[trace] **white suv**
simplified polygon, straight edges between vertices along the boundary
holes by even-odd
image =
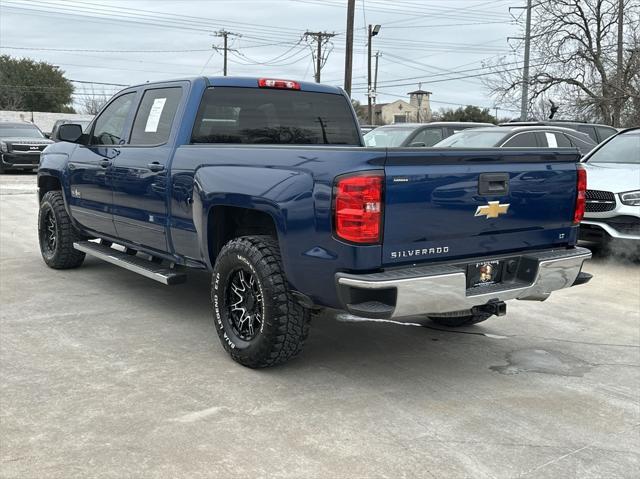
[[[587,172],[586,210],[580,229],[580,239],[602,243],[612,239],[633,240],[640,241],[640,128],[633,128],[622,131],[603,142],[583,159]]]

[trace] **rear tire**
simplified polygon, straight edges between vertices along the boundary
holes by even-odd
[[[63,197],[61,191],[49,191],[43,196],[40,206],[38,220],[38,232],[41,254],[47,266],[56,269],[66,269],[75,268],[81,265],[85,257],[85,253],[78,251],[73,247],[73,243],[84,239],[74,227],[64,205]]]
[[[454,327],[452,328],[467,326],[479,323],[486,320],[492,316],[492,314],[486,313],[477,313],[475,314],[470,311],[458,311],[456,312],[446,313],[439,315],[433,315],[427,316],[431,321],[439,325],[447,327]]]
[[[277,241],[269,236],[246,236],[232,240],[223,247],[217,258],[212,277],[212,297],[215,327],[224,348],[236,362],[251,368],[262,368],[284,363],[300,354],[309,330],[309,311],[298,303],[289,290],[283,268]]]

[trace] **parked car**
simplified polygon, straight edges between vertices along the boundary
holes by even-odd
[[[434,145],[443,139],[448,137],[458,132],[469,128],[486,127],[490,127],[495,126],[489,123],[459,122],[433,122],[431,123],[400,123],[378,127],[373,131],[366,134],[364,138],[366,146],[375,147],[428,147]]]
[[[248,367],[264,367],[282,363],[300,353],[307,335],[310,312],[328,308],[367,318],[403,318],[419,315],[450,327],[469,325],[506,313],[506,299],[545,300],[552,291],[585,283],[592,277],[580,271],[591,251],[575,246],[583,206],[585,171],[578,165],[578,153],[569,149],[541,154],[540,148],[515,156],[497,148],[478,157],[477,150],[457,150],[443,156],[441,149],[365,149],[353,107],[342,89],[321,84],[274,79],[222,77],[148,83],[124,89],[108,102],[85,135],[80,125],[61,125],[59,135],[62,141],[47,148],[38,173],[39,205],[38,234],[43,260],[50,268],[78,268],[87,253],[168,285],[186,281],[186,267],[210,271],[214,324],[221,342],[233,359]]]
[[[567,128],[540,126],[523,126],[507,124],[489,128],[478,128],[457,133],[433,145],[437,147],[473,148],[496,147],[517,147],[540,148],[575,147],[584,155],[595,147],[596,143],[586,135]]]
[[[604,244],[613,239],[635,241],[640,247],[640,128],[633,128],[621,132],[611,137],[583,159],[589,178],[586,194],[586,208],[585,217],[580,226],[580,239]]]
[[[40,160],[41,153],[47,146],[53,142],[47,139],[40,129],[34,124],[26,122],[0,122],[0,174],[10,170],[33,170],[37,168]]]
[[[90,120],[78,120],[62,119],[56,121],[53,126],[49,138],[54,141],[60,141],[58,135],[59,127],[63,124],[77,124],[82,125],[83,131],[90,125]]]
[[[546,120],[542,121],[525,122],[515,121],[502,124],[500,125],[540,126],[555,126],[569,128],[588,135],[596,144],[600,143],[611,136],[616,134],[619,131],[615,128],[607,125],[597,124],[592,124],[584,122],[559,120]]]

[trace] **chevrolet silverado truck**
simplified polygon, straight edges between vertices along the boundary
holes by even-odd
[[[46,137],[36,125],[26,122],[0,122],[0,174],[4,173],[11,170],[33,170],[37,169],[40,159],[41,153],[47,146],[53,142]]]
[[[61,125],[58,142],[45,149],[38,173],[40,207],[38,225],[41,254],[49,268],[77,268],[89,254],[168,285],[185,281],[188,267],[211,272],[211,299],[215,327],[224,348],[240,364],[254,368],[278,365],[300,353],[308,331],[310,314],[319,310],[340,311],[363,318],[396,319],[419,316],[448,327],[469,325],[506,312],[506,299],[544,301],[553,291],[587,282],[592,277],[580,269],[591,253],[575,244],[585,205],[586,175],[573,148],[482,148],[478,149],[366,148],[349,98],[341,88],[277,78],[197,78],[128,87],[113,97],[84,133],[80,125]]]

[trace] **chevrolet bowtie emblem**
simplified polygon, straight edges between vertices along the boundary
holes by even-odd
[[[474,217],[482,216],[486,216],[487,219],[492,218],[497,218],[501,214],[507,213],[510,204],[500,204],[499,201],[489,201],[488,205],[482,206],[477,207]]]

